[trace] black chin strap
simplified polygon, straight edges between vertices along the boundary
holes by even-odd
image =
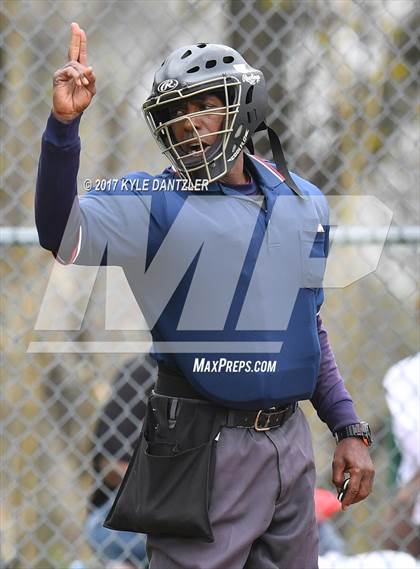
[[[267,130],[269,139],[276,168],[285,179],[285,183],[300,197],[305,198],[305,197],[292,178],[289,172],[281,144],[278,136],[275,131],[263,122],[259,126],[256,131]],[[254,153],[254,145],[251,138],[247,141],[246,145],[252,155]]]

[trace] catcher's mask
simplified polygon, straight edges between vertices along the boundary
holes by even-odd
[[[290,187],[300,195],[299,191],[289,174],[278,137],[264,122],[267,111],[267,94],[264,77],[261,71],[251,67],[238,52],[228,46],[202,43],[178,48],[162,64],[155,75],[151,94],[143,105],[144,116],[153,136],[180,176],[188,180],[191,184],[198,179],[205,179],[211,182],[223,177],[232,167],[246,145],[253,153],[252,135],[259,130],[267,129],[276,165]],[[207,95],[216,95],[222,102],[222,106],[179,115],[174,111],[182,105],[187,108],[188,102]],[[200,134],[194,123],[194,118],[206,114],[216,114],[224,117],[219,130],[209,133]],[[194,142],[195,146],[185,144],[186,140],[176,140],[173,127],[178,121],[189,121],[192,135],[188,142]],[[214,141],[211,145],[205,140],[211,136]]]

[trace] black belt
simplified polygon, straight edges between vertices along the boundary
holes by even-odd
[[[256,411],[228,410],[227,417],[226,426],[231,427],[253,428],[258,431],[265,431],[273,428],[280,427],[291,417],[299,405],[295,402],[284,406],[274,407],[268,409],[264,409]]]
[[[253,428],[258,431],[263,431],[282,426],[293,414],[296,410],[298,406],[297,402],[293,402],[283,406],[273,407],[269,409],[251,410],[225,409],[226,413],[226,419],[225,426],[232,427]],[[211,405],[219,410],[221,408],[206,399],[194,389],[176,367],[159,363],[159,371],[156,385],[154,390],[157,395],[178,399],[188,399],[196,403]]]

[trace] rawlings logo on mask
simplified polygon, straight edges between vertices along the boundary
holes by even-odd
[[[245,72],[242,76],[242,80],[243,82],[247,82],[252,85],[254,85],[259,82],[261,78],[260,75],[252,73],[245,74]]]
[[[167,79],[159,84],[157,88],[157,91],[161,93],[166,93],[164,92],[170,91],[174,89],[178,86],[179,82],[177,80],[173,79]]]

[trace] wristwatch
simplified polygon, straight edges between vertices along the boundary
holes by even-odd
[[[345,427],[334,432],[334,436],[337,443],[342,440],[349,437],[353,437],[360,438],[364,444],[368,447],[372,445],[372,440],[370,427],[367,422],[359,422],[361,423],[352,424]]]

